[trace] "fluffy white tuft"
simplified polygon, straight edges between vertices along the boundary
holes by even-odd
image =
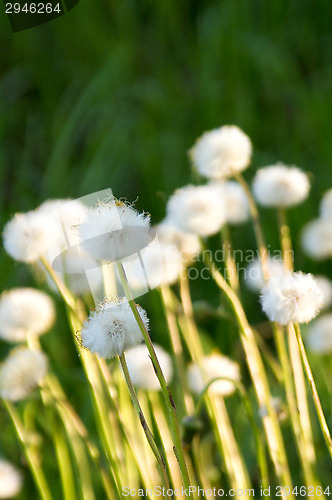
[[[220,230],[225,221],[225,212],[219,191],[214,185],[209,184],[198,186],[189,185],[177,190],[170,198],[167,205],[167,219],[173,224],[181,230],[188,233],[193,233],[202,236],[208,236],[214,234]]]
[[[204,389],[209,382],[218,377],[225,377],[235,381],[236,382],[240,381],[240,369],[238,364],[227,357],[219,354],[212,354],[201,359],[200,367],[197,363],[191,363],[188,368],[187,375],[188,386],[194,394],[199,394]],[[231,394],[235,391],[235,386],[230,380],[217,380],[212,383],[209,389],[212,393],[225,397]]]
[[[307,198],[310,188],[309,180],[307,174],[296,167],[292,166],[287,166],[281,163],[275,165],[266,167],[258,170],[254,179],[252,187],[254,196],[259,204],[266,207],[287,207],[299,204]]]
[[[302,248],[306,255],[310,256],[313,260],[323,260],[332,256],[332,222],[321,219],[315,219],[304,226],[301,237]]]
[[[149,243],[150,215],[143,213],[139,213],[131,206],[114,199],[109,202],[101,205],[88,211],[85,221],[79,225],[78,230],[82,248],[93,258],[97,260],[114,261],[124,258],[137,253]]]
[[[308,330],[306,338],[306,344],[310,350],[319,354],[330,354],[332,351],[332,313],[328,313],[321,316],[313,321]]]
[[[96,311],[94,311],[84,323],[81,330],[81,338],[82,346],[103,358],[107,359],[119,356],[128,349],[137,345],[143,341],[142,334],[128,302],[124,299],[109,300],[104,301]],[[138,306],[138,310],[145,327],[148,328],[148,319],[145,310]]]
[[[326,309],[330,307],[332,303],[332,282],[327,277],[319,275],[320,276],[315,276],[315,279],[318,286],[322,293],[323,297],[323,309]]]
[[[223,204],[225,213],[226,222],[231,225],[239,224],[247,221],[249,217],[249,205],[247,196],[243,188],[238,182],[234,181],[228,181],[224,182],[216,182],[212,184],[219,190],[221,200]]]
[[[264,278],[262,267],[262,264],[260,260],[255,260],[248,264],[245,270],[245,275],[244,273],[246,287],[252,291],[256,293],[261,291],[265,283]],[[275,279],[285,274],[286,273],[283,260],[279,258],[269,258],[268,263],[268,267],[270,275],[270,279]]]
[[[54,228],[52,222],[48,216],[35,210],[30,212],[16,214],[5,226],[3,232],[3,243],[6,251],[14,260],[30,263],[37,261],[41,257],[46,255],[50,247],[58,242],[58,233],[54,232]]]
[[[186,265],[191,263],[194,258],[201,252],[201,244],[197,235],[192,233],[186,233],[180,230],[175,226],[166,218],[156,226],[156,232],[160,243],[168,247],[175,247],[180,253],[182,262]]]
[[[3,499],[9,498],[16,497],[20,491],[22,486],[22,477],[20,472],[10,463],[4,459],[0,459],[0,498]]]
[[[302,323],[306,323],[310,321],[317,315],[323,304],[323,295],[314,278],[311,274],[305,274],[301,272],[292,272],[280,277],[269,281],[263,288],[261,296],[261,302],[263,310],[270,320],[285,325],[296,322]]]
[[[247,168],[251,160],[252,148],[251,142],[248,136],[238,127],[234,126],[224,126],[204,133],[196,142],[189,153],[195,167],[202,176],[212,179],[218,179],[231,176],[236,172],[240,172]]]
[[[329,189],[323,196],[320,205],[320,217],[326,220],[332,221],[332,189]]]
[[[126,359],[130,376],[134,385],[142,389],[154,391],[159,391],[161,388],[157,377],[154,370],[152,362],[149,355],[149,352],[145,344],[141,344],[131,349],[126,352]],[[167,383],[171,382],[173,374],[173,370],[171,357],[163,348],[156,344],[154,344],[155,351]]]
[[[47,367],[47,358],[41,351],[33,350],[23,347],[19,347],[11,351],[9,355],[0,366],[0,394],[3,399],[13,401],[17,401],[23,399],[32,391],[36,388],[46,375]]]
[[[0,297],[0,338],[9,342],[25,342],[28,334],[35,335],[39,335],[49,330],[53,324],[55,319],[55,310],[53,302],[50,297],[41,291],[30,288],[17,288],[2,293]]]

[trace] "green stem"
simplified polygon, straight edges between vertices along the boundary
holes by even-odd
[[[174,446],[174,452],[178,461],[181,472],[184,487],[189,490],[190,486],[190,481],[182,443],[181,439],[179,426],[177,418],[176,409],[172,396],[168,387],[157,357],[150,337],[140,316],[128,285],[126,277],[121,263],[117,263],[117,267],[120,279],[131,309],[139,327],[146,344],[157,376],[160,384],[167,408],[170,421],[170,425]],[[188,498],[192,498],[191,489],[188,493]]]
[[[3,400],[3,402],[15,428],[17,435],[23,446],[26,457],[37,488],[41,496],[42,500],[52,500],[52,496],[47,482],[35,451],[31,447],[26,441],[26,432],[21,421],[18,413],[14,405],[12,405],[9,401]]]
[[[247,359],[248,365],[255,388],[258,400],[262,408],[266,408],[267,413],[263,418],[263,422],[270,451],[271,457],[274,463],[277,474],[283,485],[291,487],[292,483],[287,461],[287,458],[281,432],[275,411],[272,405],[269,385],[263,362],[252,330],[247,319],[241,303],[236,294],[227,283],[207,254],[207,252],[203,251],[204,260],[209,268],[213,278],[220,289],[223,290],[233,309],[240,327],[240,336]]]
[[[285,207],[279,207],[277,210],[278,222],[280,237],[281,244],[282,248],[283,260],[285,267],[286,271],[293,271],[294,259],[293,251],[292,246],[290,229],[287,223]]]
[[[67,448],[67,444],[65,439],[60,428],[59,423],[54,421],[52,427],[55,449],[59,468],[64,500],[76,500],[76,491],[74,482],[73,477],[73,472],[69,453]]]
[[[239,295],[240,289],[240,285],[238,276],[238,272],[235,260],[233,256],[233,250],[232,246],[230,229],[228,224],[224,224],[222,230],[222,242],[225,256],[226,256],[225,262],[226,266],[227,278],[228,282],[234,291]]]
[[[308,358],[305,349],[300,329],[298,323],[295,323],[293,326],[296,337],[301,355],[306,374],[311,390],[318,418],[320,425],[329,453],[332,459],[332,441],[330,433],[325,417],[322,407],[317,389],[314,378]]]
[[[154,454],[157,461],[159,470],[161,474],[163,485],[167,490],[169,487],[169,483],[165,461],[161,455],[160,451],[157,446],[151,431],[146,420],[137,397],[136,393],[131,380],[128,368],[124,354],[122,353],[119,357],[120,362],[126,382],[128,387],[133,405],[138,416],[147,440],[149,444],[151,449]]]

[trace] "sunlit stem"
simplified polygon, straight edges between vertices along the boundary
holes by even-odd
[[[157,461],[159,470],[160,471],[163,483],[163,485],[167,490],[169,487],[169,482],[165,462],[156,444],[155,440],[148,424],[142,410],[139,402],[129,374],[128,367],[126,362],[125,355],[122,353],[119,357],[120,362],[126,382],[128,387],[133,405],[138,416],[142,427],[145,434],[146,438]]]
[[[320,425],[325,441],[327,447],[332,459],[332,441],[330,433],[325,417],[322,407],[317,389],[314,378],[307,355],[305,349],[300,329],[298,323],[295,323],[292,327],[295,334],[297,340],[306,374],[311,390],[318,418]]]
[[[222,230],[222,241],[225,259],[225,263],[227,275],[227,279],[230,285],[236,293],[239,293],[240,287],[237,267],[236,262],[233,255],[233,249],[231,239],[231,233],[228,224],[224,224]]]
[[[15,428],[17,435],[23,446],[24,450],[31,472],[40,495],[42,500],[52,500],[52,496],[46,479],[44,475],[43,471],[40,465],[38,456],[35,451],[27,441],[27,437],[25,429],[21,421],[18,413],[14,405],[12,405],[9,401],[3,400],[3,402]]]
[[[255,388],[258,400],[262,408],[266,409],[266,414],[263,418],[263,422],[271,456],[274,463],[277,474],[284,486],[290,486],[292,483],[282,436],[275,410],[272,405],[269,385],[263,362],[252,330],[247,319],[241,303],[236,294],[227,283],[207,254],[207,252],[202,252],[205,260],[218,287],[223,290],[233,309],[239,324],[240,330],[240,336],[246,356],[248,365]]]
[[[279,230],[282,249],[283,260],[285,267],[286,271],[292,271],[294,266],[293,251],[292,246],[290,229],[287,223],[285,207],[279,207],[277,211],[278,219]]]
[[[178,461],[181,472],[184,487],[189,489],[190,485],[190,481],[186,462],[177,417],[175,404],[169,389],[158,360],[150,337],[143,322],[131,293],[124,270],[121,263],[117,263],[117,267],[120,279],[131,309],[147,346],[156,374],[160,384],[167,408],[174,445],[174,452]],[[192,498],[191,489],[188,493],[188,498]]]
[[[250,212],[254,230],[256,240],[261,262],[264,278],[266,282],[269,278],[268,253],[266,245],[259,213],[256,203],[249,187],[247,183],[243,177],[241,173],[235,173],[234,176],[236,180],[240,183],[246,194],[248,199]]]

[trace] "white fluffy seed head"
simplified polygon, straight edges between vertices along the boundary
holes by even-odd
[[[141,344],[127,351],[125,355],[131,380],[135,386],[142,389],[154,391],[159,391],[161,388],[153,367],[149,354],[149,352],[145,344]],[[156,344],[153,344],[159,362],[167,383],[171,382],[173,374],[173,370],[171,357],[163,348]]]
[[[22,485],[22,477],[20,472],[9,462],[3,459],[0,459],[0,498],[2,499],[11,498],[17,496],[21,489]]]
[[[12,401],[17,401],[23,399],[32,391],[36,388],[46,375],[47,367],[47,359],[43,352],[23,347],[20,347],[13,350],[0,366],[0,396],[4,399]]]
[[[223,204],[225,213],[226,222],[231,225],[236,225],[245,222],[249,219],[249,205],[247,196],[243,188],[238,182],[234,181],[228,181],[224,182],[216,182],[212,184],[218,189],[220,194],[220,198]]]
[[[85,348],[105,359],[112,358],[120,355],[128,349],[137,345],[143,341],[143,337],[129,304],[125,299],[117,298],[113,300],[106,300],[101,304],[97,310],[90,314],[89,318],[84,323],[80,333],[82,345]],[[147,330],[149,321],[146,314],[145,310],[137,306],[141,318]]]
[[[305,254],[315,260],[323,260],[332,257],[332,221],[329,221],[321,219],[315,219],[304,226],[301,237],[302,248]]]
[[[330,189],[326,192],[325,192],[322,198],[320,205],[320,214],[321,218],[326,219],[324,220],[332,221],[332,189]]]
[[[143,213],[138,213],[133,207],[115,199],[112,200],[88,211],[85,221],[79,225],[78,230],[82,248],[93,258],[97,260],[114,261],[130,256],[137,253],[149,243],[150,215]]]
[[[218,179],[232,176],[236,172],[240,172],[248,167],[251,159],[252,147],[249,137],[240,129],[236,126],[226,126],[204,133],[196,142],[189,153],[192,161],[199,173],[203,176],[212,179]]]
[[[259,204],[266,207],[287,207],[299,204],[307,198],[310,188],[310,184],[307,174],[296,167],[292,166],[287,166],[279,162],[278,164],[262,168],[258,170],[254,179],[252,187],[254,196]]]
[[[327,277],[318,275],[320,276],[315,276],[315,279],[318,286],[322,293],[323,297],[323,309],[326,309],[330,307],[332,303],[332,282]]]
[[[48,216],[38,212],[37,210],[25,213],[17,213],[5,226],[3,232],[3,242],[6,252],[15,260],[28,263],[32,263],[36,261],[41,257],[46,255],[51,245],[55,243],[58,235],[54,233],[54,229]]]
[[[53,302],[49,296],[38,290],[31,288],[17,288],[2,293],[0,297],[0,338],[9,342],[22,342],[26,341],[28,335],[39,335],[49,330],[53,324],[55,319],[55,310]]]
[[[140,252],[140,257],[126,259],[122,261],[126,274],[129,285],[136,296],[141,294],[149,289],[153,289],[161,285],[171,285],[179,279],[183,266],[180,253],[176,247],[160,244],[156,241],[145,248]]]
[[[214,234],[220,230],[225,221],[225,212],[219,191],[211,184],[197,186],[189,185],[177,190],[170,198],[167,205],[167,216],[168,220],[183,232],[192,233],[202,236],[208,236]]]
[[[192,233],[186,233],[180,230],[166,218],[156,226],[156,232],[160,243],[168,247],[175,247],[180,253],[182,262],[186,265],[191,263],[194,258],[201,252],[201,244],[197,235]]]
[[[265,283],[262,267],[262,263],[260,260],[256,260],[249,263],[245,270],[245,275],[244,273],[246,287],[252,291],[256,293],[260,292],[263,287]],[[286,273],[284,263],[282,259],[278,258],[268,258],[268,266],[270,277],[270,279],[275,279],[285,274]]]
[[[332,351],[332,313],[326,313],[313,321],[310,325],[307,334],[306,339],[306,344],[310,350],[319,354],[330,354]]]
[[[188,368],[187,375],[187,381],[189,387],[193,393],[198,394],[204,389],[209,382],[218,377],[224,377],[231,380],[217,380],[210,385],[209,391],[224,397],[230,395],[235,391],[236,387],[232,381],[233,380],[236,382],[240,381],[240,369],[238,364],[227,357],[219,354],[212,354],[201,359],[200,366],[195,363],[191,363]]]
[[[284,325],[297,322],[300,323],[308,323],[317,315],[323,304],[323,295],[314,278],[311,274],[305,274],[301,272],[290,272],[276,279],[271,280],[263,287],[261,297],[261,302],[263,310],[269,319]]]

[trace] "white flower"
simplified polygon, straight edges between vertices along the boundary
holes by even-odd
[[[58,234],[54,232],[54,228],[49,216],[39,213],[37,209],[26,213],[18,213],[5,225],[3,233],[3,243],[6,251],[14,260],[30,263],[37,261],[41,257],[46,255],[50,247],[58,238]]]
[[[194,165],[200,174],[211,179],[215,179],[232,176],[235,172],[240,172],[247,168],[251,160],[252,148],[251,142],[248,136],[238,127],[234,126],[226,126],[204,133],[196,142],[189,153]]]
[[[188,233],[194,233],[203,236],[208,236],[218,232],[221,228],[225,221],[225,213],[222,201],[218,190],[215,186],[207,185],[195,186],[189,185],[175,191],[175,192],[170,198],[167,205],[167,217],[169,221],[181,230]]]
[[[262,267],[262,263],[260,260],[256,260],[249,263],[245,270],[245,274],[244,274],[246,286],[253,292],[260,292],[263,287],[265,283],[264,278]],[[279,258],[268,258],[268,267],[269,271],[270,279],[275,279],[285,274],[286,273],[283,260]]]
[[[38,290],[31,288],[17,288],[2,293],[0,297],[0,338],[10,342],[25,342],[28,334],[35,335],[39,335],[49,330],[54,323],[55,315],[55,310],[53,302],[49,296]]]
[[[261,296],[261,302],[263,310],[270,320],[278,322],[282,325],[286,325],[294,322],[307,323],[317,315],[323,304],[323,295],[318,286],[314,278],[311,274],[305,274],[301,272],[290,272],[276,279],[270,280],[263,288]]]
[[[190,363],[187,373],[187,379],[189,388],[196,394],[199,394],[206,386],[209,382],[218,377],[225,377],[236,382],[240,381],[240,369],[238,364],[225,356],[218,354],[212,354],[201,359],[200,367],[197,363]],[[235,391],[236,387],[230,380],[224,380],[220,379],[212,383],[209,389],[212,393],[222,396],[227,396],[231,394]]]
[[[226,222],[231,225],[234,225],[242,223],[248,220],[249,216],[249,205],[247,196],[243,188],[238,182],[234,181],[228,181],[224,182],[216,182],[212,184],[219,190],[221,199],[224,207]]]
[[[308,330],[306,338],[306,344],[310,350],[319,354],[328,354],[332,352],[332,313],[328,313],[321,316],[313,321]]]
[[[25,398],[30,392],[34,390],[46,375],[47,367],[47,358],[42,352],[23,347],[19,347],[11,351],[9,355],[0,366],[0,396],[4,399],[12,401],[17,401]]]
[[[141,344],[127,351],[125,355],[131,380],[134,385],[142,389],[156,391],[161,390],[160,385],[152,364],[146,344]],[[171,356],[161,347],[154,343],[154,349],[167,383],[170,383],[173,375],[173,372]]]
[[[98,260],[115,261],[132,255],[136,253],[146,246],[150,241],[149,231],[150,221],[150,215],[143,213],[138,213],[133,207],[113,198],[110,202],[89,210],[85,220],[78,228],[82,248],[93,258]]]
[[[143,293],[149,289],[153,289],[161,285],[170,285],[174,283],[178,280],[183,268],[183,264],[180,253],[175,246],[166,246],[155,241],[140,252],[140,257],[126,259],[122,261],[129,285],[135,295]]]
[[[192,233],[187,233],[180,230],[175,226],[167,218],[162,221],[156,226],[156,232],[160,243],[168,247],[175,247],[180,252],[183,263],[186,264],[190,263],[201,251],[201,244],[199,239],[197,235]]]
[[[11,498],[15,496],[20,492],[22,484],[22,477],[19,471],[10,463],[4,459],[0,459],[0,498],[3,499],[7,498]]]
[[[301,237],[301,241],[303,250],[307,255],[316,260],[323,260],[332,257],[332,222],[321,219],[315,219],[304,226]]]
[[[91,314],[87,320],[85,321],[81,330],[81,339],[83,347],[105,359],[112,358],[120,355],[128,349],[137,345],[142,342],[143,337],[129,304],[125,299],[116,299],[116,300],[103,302],[97,310]],[[145,310],[138,306],[138,310],[145,327],[148,328],[148,319]]]
[[[320,214],[321,218],[331,221],[332,221],[332,189],[329,189],[323,196],[320,205]]]
[[[330,307],[332,303],[332,283],[329,279],[324,276],[315,276],[315,279],[318,286],[322,293],[323,297],[323,309],[326,309]]]
[[[296,167],[292,166],[287,166],[279,162],[278,164],[260,169],[257,172],[253,182],[253,193],[258,203],[263,206],[268,207],[287,207],[299,204],[307,198],[310,187],[308,176],[302,171]]]

